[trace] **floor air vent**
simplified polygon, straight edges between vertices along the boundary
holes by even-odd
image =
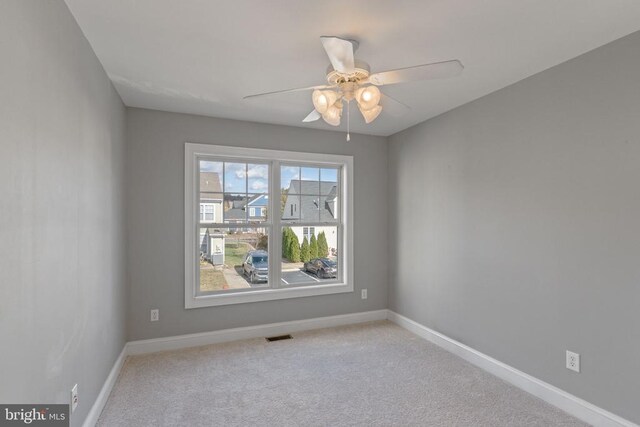
[[[270,337],[266,337],[266,339],[268,342],[272,342],[277,341],[290,339],[294,338],[289,334],[285,335],[283,335]]]

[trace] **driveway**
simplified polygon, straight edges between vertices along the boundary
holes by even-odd
[[[262,288],[268,286],[266,282],[251,283],[246,276],[242,275],[242,271],[241,268],[229,269],[231,268],[225,268],[223,272],[226,280],[230,288],[246,288],[250,287],[257,288]],[[284,285],[307,284],[314,284],[320,282],[326,282],[336,279],[318,279],[315,275],[309,274],[301,270],[290,270],[286,271],[282,271],[282,275],[281,280]]]

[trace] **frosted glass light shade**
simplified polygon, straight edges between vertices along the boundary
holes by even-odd
[[[322,114],[323,119],[329,124],[333,126],[337,126],[340,125],[342,110],[341,105],[339,107],[334,104],[327,109],[326,113]]]
[[[364,110],[359,106],[360,111],[364,118],[366,123],[370,123],[376,119],[381,112],[382,111],[382,107],[378,105],[368,110]]]
[[[336,92],[329,90],[322,91],[318,90],[314,90],[312,94],[312,98],[313,104],[315,108],[319,113],[324,114],[329,110],[332,105],[336,102],[338,98],[338,94]]]
[[[370,110],[376,107],[379,103],[381,98],[381,94],[379,89],[375,86],[368,86],[360,88],[356,91],[356,100],[361,110]]]

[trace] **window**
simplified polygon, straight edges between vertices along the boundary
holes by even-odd
[[[311,240],[311,236],[314,235],[315,237],[315,227],[303,227],[303,236],[307,238],[309,241]]]
[[[200,203],[200,221],[203,222],[215,222],[215,213],[214,204],[210,203]]]
[[[192,144],[185,144],[185,307],[190,308],[336,293],[353,292],[352,169],[352,157]]]

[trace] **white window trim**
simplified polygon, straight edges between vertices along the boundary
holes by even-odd
[[[354,271],[353,267],[354,255],[353,178],[353,157],[349,156],[234,147],[203,144],[185,143],[185,284],[185,309],[283,299],[352,292],[354,288]],[[199,201],[196,193],[197,187],[198,156],[213,156],[240,159],[244,157],[272,162],[271,166],[276,172],[271,173],[269,184],[269,194],[275,195],[280,193],[280,179],[279,166],[280,162],[293,162],[320,165],[342,165],[341,192],[344,201],[341,205],[344,231],[341,236],[342,268],[342,282],[291,288],[259,289],[234,293],[197,295],[196,271],[199,254],[197,243],[196,228],[199,215],[196,211]],[[271,233],[269,237],[269,245],[272,253],[281,254],[281,242],[279,238],[280,215],[272,215]],[[269,256],[270,280],[275,280],[280,283],[280,269],[276,261],[280,258]],[[279,212],[280,207],[272,206],[279,201],[280,197],[269,197],[269,212]]]
[[[209,206],[212,208],[213,219],[211,220],[202,219],[200,222],[203,223],[216,223],[216,213],[215,204],[216,203],[207,201],[208,202],[204,202],[200,203],[200,206],[204,207]],[[204,216],[205,215],[207,213],[203,212]]]

